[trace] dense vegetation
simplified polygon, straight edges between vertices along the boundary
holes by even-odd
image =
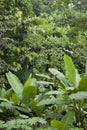
[[[0,0],[0,129],[5,130],[37,130],[50,130],[55,128],[55,130],[87,130],[87,85],[87,76],[85,73],[85,64],[87,56],[87,1],[85,0],[23,0]],[[76,68],[79,70],[77,74]]]

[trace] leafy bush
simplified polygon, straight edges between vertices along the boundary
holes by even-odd
[[[54,126],[55,129],[67,130],[71,128],[82,128],[86,129],[87,128],[86,124],[87,122],[86,118],[87,114],[86,115],[87,93],[86,83],[87,81],[87,76],[86,74],[81,77],[80,76],[75,67],[73,63],[71,58],[67,55],[64,56],[65,71],[65,75],[56,69],[52,68],[49,68],[49,72],[53,75],[52,79],[50,76],[45,75],[37,74],[37,76],[41,76],[45,80],[36,80],[35,78],[31,78],[31,74],[29,77],[27,81],[23,84],[21,82],[18,77],[11,72],[6,73],[6,76],[10,85],[11,85],[11,89],[7,90],[3,89],[1,89],[0,98],[1,105],[0,111],[1,115],[0,120],[1,120],[0,125],[1,129],[14,129],[12,128],[19,129],[32,129],[30,130],[39,129],[45,129],[47,128],[51,130]],[[4,121],[6,121],[6,125],[5,123]]]

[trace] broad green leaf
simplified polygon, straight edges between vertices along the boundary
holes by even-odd
[[[49,68],[49,72],[53,74],[59,81],[58,84],[59,82],[60,86],[64,87],[62,88],[71,87],[72,85],[66,78],[63,74],[64,73],[59,72],[59,71],[53,68]]]
[[[1,97],[4,98],[6,97],[6,91],[3,87],[0,91],[1,91]]]
[[[33,116],[32,115],[27,107],[19,106],[21,105],[16,105],[15,107],[19,112],[29,116]]]
[[[74,87],[76,87],[76,70],[72,60],[68,55],[65,55],[64,57],[65,69],[66,73],[66,77],[72,84],[73,82]]]
[[[48,76],[43,74],[36,74],[37,76],[49,79],[50,79],[52,78]]]
[[[6,73],[6,78],[7,76],[8,81],[12,88],[14,92],[18,95],[21,100],[22,98],[22,94],[24,87],[22,83],[21,83],[19,79],[16,75],[9,71],[10,72]]]
[[[30,86],[37,86],[37,80],[35,78],[31,78],[30,82]]]
[[[65,115],[61,121],[64,123],[64,130],[70,130],[68,129],[72,126],[74,119],[74,117],[75,115],[73,111],[72,111],[70,112],[69,112]]]
[[[55,120],[51,120],[51,126],[54,126],[52,127],[57,128],[57,130],[64,130],[64,124],[60,121],[53,119]]]
[[[31,86],[37,86],[37,80],[35,78],[31,78],[31,76],[29,76],[29,77],[26,82],[25,81],[24,87]]]
[[[42,110],[42,106],[37,106],[37,101],[36,100],[32,100],[30,106],[33,111],[39,116],[41,114]]]
[[[34,99],[36,94],[37,94],[37,87],[35,86],[26,86],[28,87],[24,87],[23,94],[23,98],[22,99],[24,104],[26,104],[28,106],[30,102],[30,99]]]
[[[31,77],[30,75],[27,81],[26,81],[24,85],[23,96],[22,100],[24,101],[22,102],[28,106],[30,102],[30,99],[34,99],[36,94],[37,94],[37,82],[35,78],[31,78]]]
[[[80,100],[87,99],[87,92],[83,92],[85,91],[81,92],[74,93],[69,96],[71,99],[75,99]]]
[[[19,105],[20,104],[20,100],[17,94],[13,93],[12,95],[11,102],[12,100],[15,104]]]
[[[50,73],[51,73],[55,76],[57,76],[65,78],[66,77],[62,74],[64,73],[59,72],[57,69],[53,68],[50,68],[48,69]]]
[[[82,77],[79,83],[78,89],[80,90],[78,91],[87,91],[87,75],[86,75]]]
[[[50,95],[56,94],[56,95],[60,94],[64,94],[64,91],[60,91],[52,90],[50,91],[45,94]]]
[[[4,98],[0,98],[0,102],[10,102],[8,100]]]
[[[1,102],[0,107],[1,107],[2,105],[3,109],[5,108],[7,109],[11,109],[15,108],[13,104],[10,102]]]
[[[28,87],[30,85],[31,77],[29,75],[29,77],[26,82],[25,81],[24,87]]]
[[[6,95],[5,98],[9,100],[11,99],[13,92],[12,88],[11,88],[6,91]]]
[[[76,89],[73,87],[67,87],[67,90],[66,88],[68,95],[78,92],[78,89]]]
[[[48,85],[53,84],[51,85],[55,84],[53,82],[41,81],[37,81],[38,84]]]
[[[39,102],[37,105],[40,106],[52,104],[56,104],[60,106],[64,104],[65,102],[65,101],[57,99],[58,98],[53,98],[51,99],[45,99]]]
[[[78,88],[79,84],[80,79],[81,81],[80,75],[76,69],[76,88]]]

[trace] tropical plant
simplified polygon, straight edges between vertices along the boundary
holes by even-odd
[[[4,122],[9,122],[6,124],[11,124],[12,119],[15,125],[15,118],[17,119],[18,123],[16,126],[20,129],[31,129],[47,129],[49,130],[54,128],[57,129],[70,129],[68,128],[76,129],[80,129],[76,127],[83,127],[85,130],[87,120],[86,119],[87,114],[86,95],[86,74],[83,76],[87,54],[87,23],[86,25],[87,17],[87,1],[77,0],[43,0],[10,0],[0,0],[0,118],[3,122],[2,122],[4,129],[13,129],[6,126]],[[20,125],[21,119],[24,118],[23,116],[28,116],[28,118],[38,117],[43,118],[46,122],[46,124],[41,123],[37,123],[28,126],[30,128],[19,128],[18,124]],[[81,76],[76,72],[75,66],[77,68]],[[68,56],[64,56],[65,54],[69,55],[72,59],[72,60]],[[63,56],[64,57],[65,67],[63,63]],[[73,60],[75,67],[71,61]],[[28,77],[32,72],[32,76]],[[51,72],[54,76],[52,78]],[[79,76],[79,80],[77,80]],[[32,128],[33,125],[35,126]]]
[[[41,100],[38,105],[42,106],[45,105],[56,104],[61,106],[61,111],[63,106],[66,112],[65,116],[62,118],[61,119],[60,125],[58,125],[58,121],[54,120],[53,121],[52,125],[55,127],[60,126],[59,130],[60,129],[68,130],[71,126],[72,125],[76,126],[77,127],[84,128],[86,130],[86,120],[87,114],[86,110],[87,104],[87,89],[86,84],[87,80],[87,76],[86,74],[81,77],[80,76],[77,71],[73,63],[71,58],[67,55],[64,56],[65,70],[65,75],[56,69],[52,68],[49,68],[49,72],[54,75],[53,81],[56,77],[58,79],[56,80],[55,81],[57,86],[56,87],[57,90],[55,91],[50,91],[46,93],[46,94],[50,95],[48,99]],[[50,96],[54,96],[52,97],[50,99]],[[65,105],[63,105],[64,103],[65,101]],[[62,126],[62,122],[64,123]],[[74,118],[75,116],[75,120]]]
[[[39,129],[46,129],[50,130],[54,128],[59,130],[63,130],[82,128],[86,130],[87,126],[86,127],[87,119],[86,121],[87,114],[86,110],[87,106],[87,87],[86,89],[87,76],[86,74],[81,77],[80,76],[77,71],[73,63],[71,58],[67,55],[64,56],[65,70],[65,75],[56,69],[52,68],[49,68],[49,72],[54,75],[53,76],[52,78],[49,76],[41,74],[36,75],[40,77],[38,79],[41,77],[45,79],[44,80],[37,80],[30,75],[27,81],[23,84],[21,82],[17,76],[11,72],[6,73],[6,76],[11,87],[10,89],[6,90],[2,87],[0,94],[0,111],[1,115],[0,120],[1,120],[0,125],[1,129],[10,129],[10,130],[14,128],[16,129],[26,129],[26,130],[31,128],[32,130]],[[14,127],[12,125],[10,124],[14,124]],[[5,125],[5,121],[7,122]]]

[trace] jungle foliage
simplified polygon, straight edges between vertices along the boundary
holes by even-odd
[[[64,55],[65,76],[62,72],[61,72],[54,68],[49,68],[48,70],[51,75],[49,76],[50,75],[37,74],[37,76],[42,77],[42,80],[38,80],[30,75],[29,77],[24,84],[23,84],[17,76],[10,71],[6,74],[7,79],[11,87],[7,90],[3,87],[0,91],[0,115],[1,113],[0,120],[0,129],[5,130],[10,130],[14,129],[19,130],[29,130],[27,129],[34,130],[50,130],[54,128],[56,129],[54,130],[82,130],[80,129],[85,130],[87,129],[87,109],[86,111],[87,105],[87,85],[86,87],[87,81],[87,74],[85,74],[81,77],[74,65],[71,58],[67,55]]]
[[[85,73],[85,64],[87,57],[87,0],[24,0],[0,0],[0,129],[9,130],[15,129],[19,130],[37,130],[50,130],[55,128],[55,130],[74,130],[86,130],[87,126],[87,91],[86,83],[87,81],[87,77]],[[77,74],[76,67],[78,71]]]

